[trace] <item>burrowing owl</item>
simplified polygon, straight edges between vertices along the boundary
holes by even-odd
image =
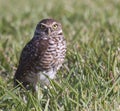
[[[66,50],[66,43],[63,35],[62,28],[61,24],[55,20],[51,19],[44,19],[38,23],[35,30],[33,38],[31,39],[23,49],[21,54],[18,67],[14,77],[14,84],[15,86],[19,84],[17,83],[22,83],[24,87],[28,89],[29,89],[31,85],[33,89],[36,90],[36,86],[39,81],[40,83],[40,84],[44,85],[49,83],[48,77],[52,80],[55,76],[57,72],[57,71],[61,66],[64,61]]]

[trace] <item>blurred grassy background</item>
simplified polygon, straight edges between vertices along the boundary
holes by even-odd
[[[28,0],[24,1],[24,0],[19,1],[15,0],[0,0],[0,109],[3,110],[8,111],[8,109],[14,111],[25,110],[31,110],[31,107],[35,107],[36,110],[47,110],[47,108],[53,111],[62,110],[69,111],[82,110],[84,111],[89,110],[89,111],[93,110],[108,111],[112,110],[119,111],[120,109],[120,0],[79,0],[81,1],[75,0],[58,0],[60,1],[54,0]],[[25,44],[33,37],[34,30],[37,22],[44,18],[53,18],[61,22],[63,27],[64,33],[67,43],[67,52],[66,61],[64,66],[64,70],[59,70],[58,76],[59,82],[55,84],[60,86],[54,86],[55,92],[51,88],[47,95],[49,99],[43,97],[39,103],[34,102],[24,103],[20,97],[16,97],[16,91],[13,87],[13,81],[12,79],[15,71],[18,64],[20,53]]]

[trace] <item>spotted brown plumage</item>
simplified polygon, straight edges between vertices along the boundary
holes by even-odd
[[[36,90],[36,84],[39,82],[43,85],[49,84],[49,81],[47,77],[45,76],[47,76],[51,79],[55,78],[57,71],[62,65],[62,64],[64,61],[66,50],[66,43],[63,35],[62,28],[60,23],[52,19],[43,19],[42,21],[37,24],[35,32],[33,38],[27,44],[23,49],[21,54],[18,67],[14,77],[14,82],[15,86],[19,84],[20,83],[22,83],[24,87],[28,88],[27,89],[31,88],[28,86],[32,86],[33,89]]]

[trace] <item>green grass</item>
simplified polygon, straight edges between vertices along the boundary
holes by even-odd
[[[39,0],[23,0],[19,1],[15,0],[10,1],[0,0],[0,111],[40,111],[49,111],[47,110],[55,111],[120,111],[120,1],[118,0],[58,0],[43,0],[45,1]],[[64,33],[67,43],[67,52],[65,64],[63,66],[59,71],[57,75],[57,81],[51,81],[51,88],[47,90],[43,89],[40,89],[40,93],[41,98],[39,99],[34,98],[29,90],[24,92],[27,97],[27,102],[25,102],[21,96],[21,92],[17,89],[13,89],[13,77],[18,64],[20,53],[25,44],[32,38],[34,31],[37,22],[44,18],[48,18],[51,17],[61,22],[63,26]]]

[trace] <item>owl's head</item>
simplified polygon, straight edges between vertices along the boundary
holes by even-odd
[[[45,35],[49,36],[56,35],[62,35],[62,27],[60,23],[53,19],[44,19],[38,23],[36,27],[35,34],[36,35]]]

